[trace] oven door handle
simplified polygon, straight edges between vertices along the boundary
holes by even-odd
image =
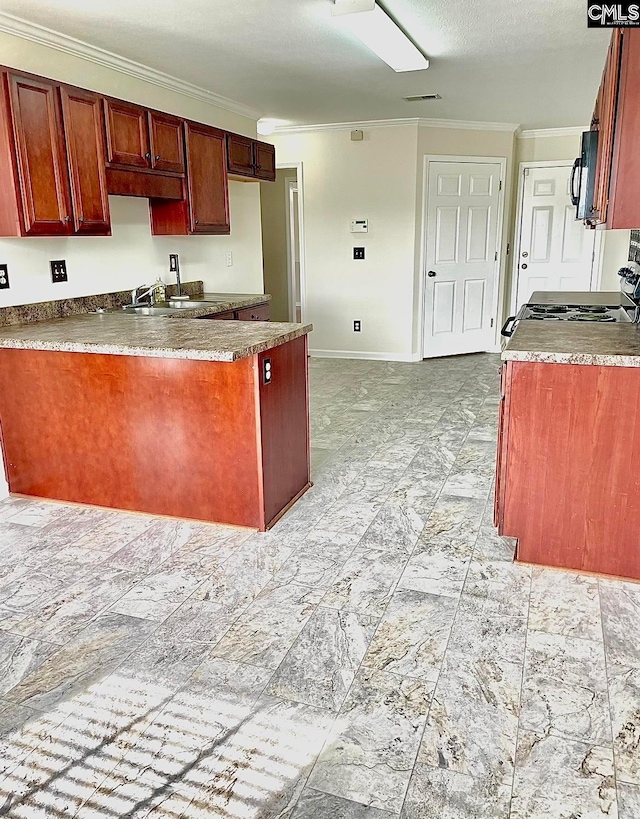
[[[571,201],[573,206],[578,206],[580,199],[580,189],[576,195],[575,191],[575,179],[578,168],[580,168],[582,163],[581,157],[578,157],[575,161],[571,172],[570,183],[570,195]]]
[[[515,323],[518,316],[511,316],[507,318],[507,319],[501,330],[501,336],[506,337],[512,337],[515,327]],[[511,327],[508,326],[511,324]]]

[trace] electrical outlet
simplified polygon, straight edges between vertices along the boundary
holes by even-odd
[[[365,260],[365,247],[353,247],[353,256],[354,260]]]
[[[169,254],[169,271],[175,273],[179,272],[179,254]]]
[[[354,332],[361,332],[361,321],[359,320],[354,320],[353,325]]]
[[[54,261],[50,261],[50,266],[52,281],[54,283],[58,283],[67,282],[68,280],[66,265],[66,260],[56,260]]]
[[[233,256],[232,251],[226,251],[225,254],[225,262],[227,267],[229,267],[233,266]]]
[[[8,264],[0,264],[0,289],[9,289],[10,287],[9,279],[8,274]]]
[[[272,366],[270,358],[263,358],[263,383],[267,384],[271,383],[272,379]]]

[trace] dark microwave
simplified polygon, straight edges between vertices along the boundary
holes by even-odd
[[[581,220],[588,220],[593,218],[597,215],[594,203],[597,159],[598,151],[598,138],[599,132],[595,130],[583,131],[581,155],[575,160],[571,174],[570,191],[572,204],[577,208],[576,219]]]

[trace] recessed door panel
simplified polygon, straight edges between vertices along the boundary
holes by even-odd
[[[436,214],[436,263],[455,263],[458,257],[459,221],[460,212],[458,207],[438,207]]]
[[[468,213],[467,248],[466,258],[467,262],[486,262],[488,258],[488,252],[490,221],[491,210],[489,206],[469,207]]]
[[[533,195],[537,197],[542,196],[553,196],[555,193],[555,181],[552,179],[536,179],[533,184]]]
[[[488,197],[492,196],[493,178],[492,174],[471,174],[469,179],[470,181],[470,187],[469,192],[471,196],[479,196]]]
[[[582,257],[585,234],[585,229],[581,222],[575,220],[575,207],[569,204],[564,208],[564,221],[563,226],[561,258],[563,262],[579,262]]]
[[[530,258],[532,262],[548,262],[550,253],[553,227],[553,207],[533,207],[531,246]]]
[[[456,283],[451,281],[445,282],[436,282],[434,290],[433,334],[453,333],[454,329],[454,315]]]
[[[481,330],[483,326],[484,313],[485,279],[471,279],[466,281],[465,280],[464,291],[463,320],[463,328],[465,332],[476,330]]]
[[[438,194],[441,196],[460,196],[461,192],[461,175],[457,174],[438,174]]]

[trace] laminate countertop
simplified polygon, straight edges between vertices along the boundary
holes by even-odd
[[[77,315],[54,320],[4,327],[0,327],[0,348],[89,353],[230,362],[268,350],[311,332],[312,324],[302,324],[252,321],[210,321],[204,320],[176,321],[172,318],[124,315],[117,312],[111,313]]]
[[[502,354],[502,360],[511,361],[634,367],[640,367],[640,326],[633,323],[597,323],[566,321],[537,321],[525,320],[518,323]],[[532,294],[529,304],[605,305],[603,306],[634,308],[634,303],[624,294],[619,291],[592,292],[588,291],[562,292],[558,291],[537,291]]]

